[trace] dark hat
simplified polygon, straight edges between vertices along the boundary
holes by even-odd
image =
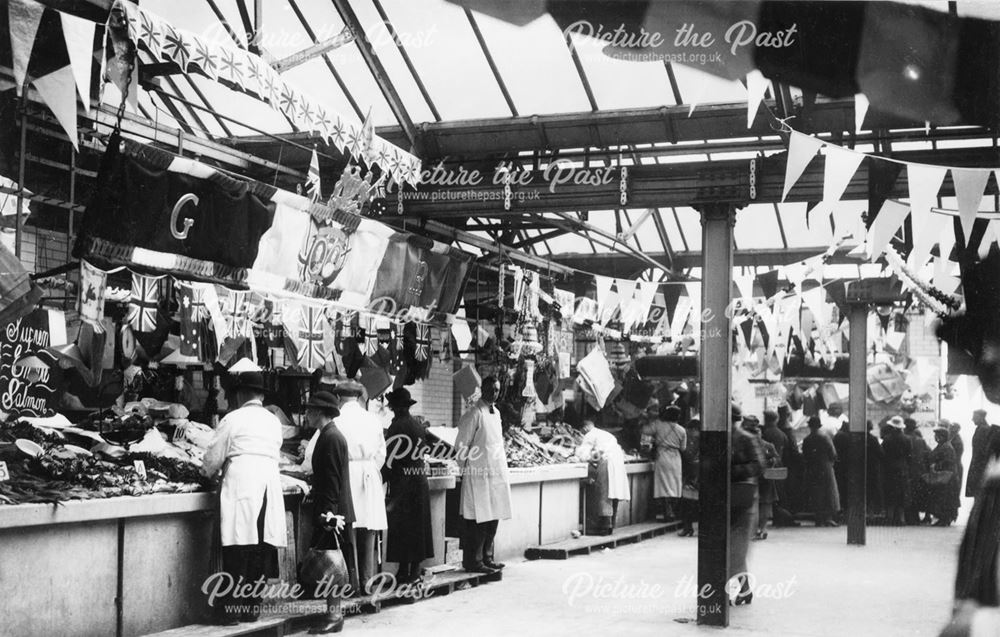
[[[364,386],[354,380],[348,380],[335,386],[332,392],[335,396],[354,397],[361,397],[364,393]]]
[[[385,396],[386,401],[390,406],[397,405],[409,406],[417,403],[417,401],[412,399],[410,392],[405,387],[399,387],[388,393]]]
[[[772,410],[765,410],[763,413],[763,418],[765,425],[777,423],[779,417],[777,412]]]
[[[987,411],[983,409],[977,409],[972,412],[974,417],[975,416],[979,416],[985,418],[987,415]]]
[[[265,388],[263,375],[259,372],[242,372],[237,375],[234,386],[235,390],[244,389],[252,390],[264,392]]]
[[[807,426],[811,429],[818,429],[822,427],[822,422],[818,416],[810,416],[807,422]]]
[[[742,420],[742,410],[740,406],[732,403],[731,410],[731,418],[733,421]]]
[[[324,409],[338,409],[339,405],[335,396],[329,391],[322,390],[313,393],[303,407],[308,407]]]
[[[743,420],[742,425],[745,430],[755,431],[759,430],[760,423],[757,417],[752,415],[747,415]]]

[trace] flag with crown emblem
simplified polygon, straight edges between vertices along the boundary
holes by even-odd
[[[157,328],[157,317],[158,305],[160,297],[159,284],[161,277],[143,275],[136,273],[132,273],[132,286],[127,321],[134,332],[154,332]]]
[[[103,332],[104,305],[105,306],[104,294],[107,282],[107,272],[95,267],[85,260],[81,260],[79,296],[79,311],[81,320],[92,326],[97,333]]]
[[[326,361],[324,346],[324,324],[326,320],[323,308],[316,306],[303,305],[289,309],[286,305],[286,310],[283,314],[283,322],[286,328],[287,342],[291,342],[295,360],[299,368],[311,371],[324,366]]]

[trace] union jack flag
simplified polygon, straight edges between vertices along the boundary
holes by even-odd
[[[158,54],[160,47],[159,39],[161,35],[157,28],[157,24],[144,12],[140,12],[139,17],[141,21],[141,31],[138,36],[139,40],[144,40],[151,51]],[[129,19],[130,29],[134,23],[134,18],[130,15]]]
[[[372,317],[361,318],[362,331],[364,335],[363,346],[363,353],[369,357],[373,356],[378,352],[379,346],[379,337],[376,325],[376,319]],[[359,333],[359,341],[361,336]]]
[[[313,370],[323,366],[326,359],[324,349],[324,324],[326,320],[322,307],[303,306],[299,316],[299,328],[296,332],[297,358],[299,366],[308,370]]]
[[[252,335],[252,330],[249,321],[249,298],[250,292],[244,291],[229,291],[229,301],[231,304],[231,317],[228,327],[227,336],[233,338]]]
[[[162,50],[162,54],[167,56],[178,64],[182,70],[186,72],[190,59],[191,53],[189,49],[189,44],[185,41],[182,33],[164,24],[165,40]]]
[[[219,75],[228,80],[242,87],[244,80],[241,60],[237,58],[238,53],[226,48],[221,48],[220,70]]]
[[[213,53],[208,44],[198,38],[195,42],[195,51],[191,62],[198,65],[204,73],[213,79],[217,79],[218,68],[218,64],[216,60],[217,56]]]
[[[155,277],[132,273],[132,288],[127,319],[129,326],[136,332],[153,332],[156,328],[156,322],[159,299],[159,277]]]
[[[417,324],[415,359],[421,362],[425,361],[430,357],[431,334],[430,326],[426,324]]]

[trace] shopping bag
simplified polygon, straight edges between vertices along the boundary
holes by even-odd
[[[307,598],[316,598],[320,587],[332,590],[332,585],[342,589],[350,581],[346,562],[340,546],[340,538],[336,532],[332,532],[335,543],[335,549],[324,549],[313,547],[307,552],[297,567],[298,582]],[[324,535],[317,546],[323,546],[328,535]]]
[[[745,509],[753,506],[755,496],[758,490],[758,484],[749,482],[735,482],[731,484],[730,503],[730,510],[736,510]]]

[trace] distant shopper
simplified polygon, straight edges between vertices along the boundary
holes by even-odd
[[[790,518],[787,522],[788,526],[800,526],[799,522],[794,519],[794,515],[804,509],[804,463],[798,437],[791,425],[791,410],[787,404],[782,404],[777,408],[778,418],[778,429],[786,436],[787,441],[782,458],[782,465],[788,468],[788,476],[784,482],[784,495],[781,499],[782,507],[790,513]],[[775,525],[779,526],[785,523],[779,524],[777,519]]]
[[[240,406],[223,418],[203,458],[202,473],[210,477],[223,472],[219,499],[223,570],[237,581],[241,578],[248,583],[277,576],[277,548],[286,546],[286,526],[283,496],[278,465],[283,438],[280,421],[262,405],[265,390],[262,374],[250,372],[238,375],[235,386],[228,397],[229,404]],[[239,599],[228,595],[217,610],[217,621],[227,625],[256,621],[260,611],[261,598]]]
[[[597,428],[592,420],[585,419],[580,427],[585,436],[575,451],[576,459],[589,462],[589,475],[594,479],[588,490],[588,519],[591,514],[599,518],[597,533],[609,534],[613,533],[620,501],[630,501],[630,488],[628,476],[626,472],[624,452],[613,434]]]
[[[948,428],[940,427],[935,430],[935,440],[937,445],[930,453],[928,457],[929,470],[925,478],[928,485],[928,493],[927,506],[928,511],[935,519],[934,526],[949,526],[957,517],[957,509],[955,505],[953,491],[954,483],[957,478],[957,463],[955,451],[951,443],[951,433]]]
[[[423,455],[430,447],[427,438],[427,425],[409,413],[415,402],[406,388],[397,388],[386,395],[386,402],[394,415],[387,432],[387,457],[385,469],[388,485],[387,511],[388,533],[387,561],[400,564],[396,576],[397,583],[410,583],[419,580],[421,575],[421,562],[434,556],[431,513],[427,468]]]
[[[786,462],[790,454],[788,447],[791,443],[786,435],[779,427],[779,414],[771,410],[765,410],[763,414],[764,425],[761,431],[762,439],[772,444],[777,452],[779,460],[779,466],[787,467]],[[775,500],[772,515],[774,526],[778,527],[785,526],[799,526],[789,510],[789,498],[786,487],[787,479],[771,481],[775,489]],[[796,448],[795,453],[799,452]]]
[[[972,420],[976,427],[971,443],[972,448],[965,493],[967,497],[975,498],[978,494],[983,481],[984,473],[990,459],[1000,452],[1000,426],[988,423],[986,410],[978,409],[973,412]]]
[[[684,537],[690,537],[695,535],[694,525],[697,520],[699,511],[698,504],[699,500],[700,462],[700,419],[692,419],[685,425],[687,440],[686,448],[682,453],[682,495],[680,503],[680,511],[682,527],[678,535]]]
[[[956,512],[961,506],[961,501],[962,485],[965,477],[964,460],[964,441],[960,435],[961,425],[957,423],[947,423],[950,434],[950,442],[956,454],[956,478],[952,485],[952,492],[953,502]]]
[[[808,421],[810,433],[803,441],[802,451],[804,463],[804,481],[807,510],[813,513],[816,525],[829,527],[838,526],[833,517],[839,510],[839,495],[833,467],[838,458],[832,441],[829,436],[821,431],[822,425],[818,416],[811,416]]]
[[[661,502],[663,518],[667,520],[674,519],[677,500],[682,496],[682,470],[681,453],[686,447],[686,432],[678,422],[681,412],[678,407],[670,405],[661,409],[659,417],[646,425],[643,429],[644,447],[648,448],[654,460],[654,489],[653,498]]]
[[[882,513],[885,507],[885,486],[886,478],[883,470],[884,456],[881,444],[874,433],[874,425],[870,420],[866,422],[866,442],[867,446],[866,457],[867,486],[866,499],[866,515],[878,515]]]
[[[496,377],[490,376],[482,380],[480,400],[463,415],[459,424],[455,447],[462,482],[460,511],[465,529],[462,540],[463,568],[470,572],[494,574],[505,566],[494,560],[494,541],[499,521],[512,518],[509,472],[504,448],[502,424],[499,410],[495,405],[500,389],[500,384]]]
[[[758,477],[759,489],[758,515],[754,531],[753,540],[767,540],[767,527],[772,515],[773,506],[776,499],[776,492],[773,480],[767,480],[762,476]],[[758,439],[764,459],[764,469],[780,466],[780,457],[774,445],[762,439],[759,421],[755,416],[747,416],[742,423],[743,429]]]
[[[912,418],[904,418],[904,434],[911,442],[910,471],[909,469],[910,501],[904,513],[904,518],[907,525],[918,525],[921,520],[920,513],[926,510],[926,485],[921,478],[927,471],[927,457],[931,449],[918,429],[916,421]]]
[[[746,431],[741,427],[742,413],[738,406],[733,405],[732,412],[731,503],[730,518],[730,552],[729,569],[730,577],[736,577],[740,587],[734,603],[738,605],[751,604],[753,597],[750,575],[747,562],[747,558],[751,536],[756,527],[759,502],[759,482],[763,473],[765,461],[760,439]]]
[[[901,418],[895,416],[884,424],[884,439],[882,443],[883,461],[883,468],[885,480],[885,499],[888,525],[899,526],[905,523],[905,508],[910,505],[910,476],[909,472],[912,453],[912,442],[903,432],[900,426],[904,424]]]

